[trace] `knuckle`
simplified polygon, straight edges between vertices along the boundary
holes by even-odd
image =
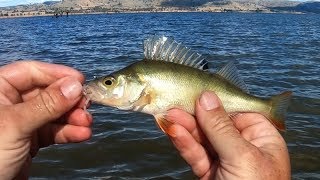
[[[41,104],[40,107],[41,105],[44,109],[50,116],[54,116],[56,113],[57,115],[58,109],[56,105],[59,102],[58,98],[52,95],[48,92],[44,90],[45,91],[41,91],[41,93],[39,95],[40,100]]]
[[[32,61],[28,60],[23,60],[25,61],[18,61],[13,63],[13,65],[20,68],[24,68],[29,66]]]
[[[234,131],[234,127],[233,123],[226,114],[222,113],[217,113],[211,118],[209,126],[210,126],[210,128],[216,132],[221,134],[233,132]]]

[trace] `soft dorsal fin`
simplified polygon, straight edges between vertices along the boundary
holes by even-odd
[[[241,77],[240,76],[236,67],[235,66],[233,61],[230,62],[217,72],[217,74],[218,74],[227,80],[231,83],[242,89],[245,92],[249,93],[249,91],[245,83]]]
[[[186,47],[180,43],[177,43],[174,39],[170,37],[160,36],[155,35],[148,38],[144,41],[144,55],[146,60],[158,60],[172,62],[196,68],[203,70],[207,70],[208,68],[208,63],[201,55],[197,53],[192,51],[190,48]]]

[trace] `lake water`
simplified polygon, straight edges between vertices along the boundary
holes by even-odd
[[[42,17],[7,19],[0,19],[0,65],[23,59],[34,59],[71,66],[83,72],[89,80],[96,76],[105,75],[128,65],[143,58],[142,43],[144,38],[152,34],[160,34],[172,36],[178,41],[183,43],[206,56],[214,72],[231,60],[235,61],[241,75],[245,80],[251,92],[259,96],[269,96],[287,90],[292,90],[294,95],[287,117],[287,130],[283,135],[288,145],[291,159],[293,179],[320,179],[320,22],[320,15],[220,13],[147,13],[145,14],[121,14],[81,15],[57,18],[47,17]],[[111,108],[93,105],[90,109],[94,117],[93,136],[91,140],[80,144],[56,145],[42,150],[34,160],[30,179],[184,179],[191,179],[195,178],[189,167],[180,157],[167,138],[156,126],[153,117],[139,113],[122,111]]]

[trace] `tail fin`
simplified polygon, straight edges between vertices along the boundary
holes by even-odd
[[[286,129],[285,124],[285,117],[287,109],[289,105],[292,94],[292,92],[291,91],[288,91],[284,92],[271,98],[271,104],[270,119],[277,129],[285,131],[284,130]]]

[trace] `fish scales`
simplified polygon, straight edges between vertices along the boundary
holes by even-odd
[[[199,97],[201,93],[207,90],[214,91],[220,98],[227,112],[233,113],[234,112],[257,112],[262,113],[271,109],[270,105],[263,99],[257,98],[242,91],[241,89],[230,83],[218,75],[203,71],[190,67],[169,62],[155,61],[140,61],[118,72],[120,74],[125,74],[129,75],[132,72],[139,74],[143,77],[143,81],[149,84],[149,87],[158,94],[150,105],[150,109],[158,108],[158,111],[164,111],[169,108],[177,108],[185,110],[194,115],[195,100]]]
[[[153,36],[145,40],[144,45],[144,59],[115,72],[87,83],[84,87],[84,93],[88,99],[96,103],[116,107],[120,109],[144,112],[154,116],[158,125],[164,132],[168,133],[168,129],[172,123],[166,120],[165,116],[168,110],[175,108],[184,110],[191,114],[195,114],[195,103],[203,91],[212,91],[216,93],[221,100],[226,111],[231,114],[246,112],[255,112],[263,115],[280,130],[284,130],[285,126],[284,122],[286,110],[292,93],[288,91],[270,98],[262,98],[249,94],[243,81],[238,75],[235,66],[230,62],[226,66],[216,73],[209,72],[207,62],[201,55],[165,36]]]

